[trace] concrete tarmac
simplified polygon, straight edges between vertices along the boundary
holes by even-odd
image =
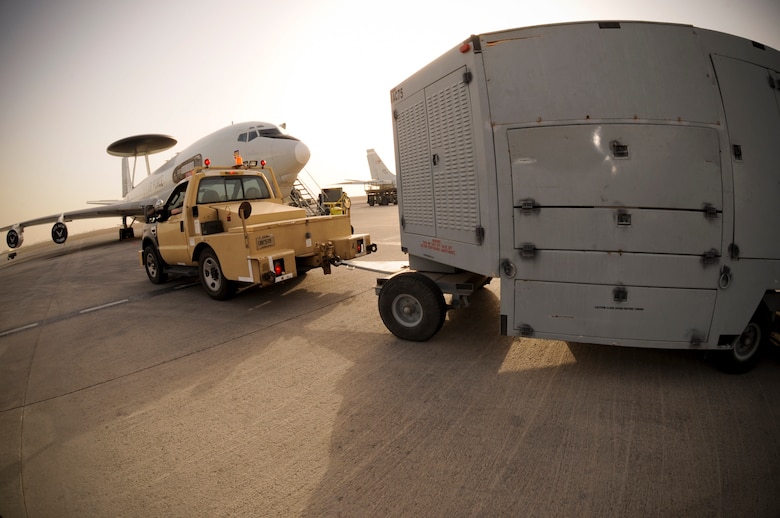
[[[470,308],[450,312],[441,332],[425,344],[397,340],[380,321],[374,289],[376,273],[339,267],[327,276],[317,270],[276,288],[247,290],[228,302],[211,301],[194,279],[180,278],[161,286],[150,284],[137,259],[139,239],[119,242],[115,230],[72,237],[66,244],[23,247],[0,271],[0,517],[171,516],[780,516],[780,357],[774,350],[750,373],[736,377],[720,373],[700,352],[633,349],[500,336],[498,281],[474,295]],[[356,231],[368,231],[380,247],[375,260],[402,260],[396,206],[370,207],[355,199],[352,218]]]

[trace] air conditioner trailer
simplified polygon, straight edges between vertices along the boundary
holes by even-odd
[[[403,339],[424,340],[437,333],[446,312],[441,291],[453,293],[457,302],[484,278],[500,278],[502,334],[626,346],[727,350],[734,371],[751,367],[756,343],[768,338],[780,287],[780,52],[754,41],[690,26],[634,22],[590,22],[532,27],[472,36],[391,90],[402,246],[413,270],[379,281],[380,312],[388,328]]]

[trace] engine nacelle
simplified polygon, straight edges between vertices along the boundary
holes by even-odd
[[[52,239],[54,243],[59,244],[63,244],[67,240],[68,234],[67,226],[63,222],[59,221],[53,225],[51,233]]]
[[[14,249],[22,245],[24,237],[23,229],[20,225],[16,225],[8,231],[6,241],[7,245],[10,249]]]

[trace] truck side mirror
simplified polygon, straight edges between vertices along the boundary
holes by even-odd
[[[154,205],[146,205],[144,208],[145,223],[153,223],[156,219],[158,214],[156,209]]]
[[[243,220],[248,219],[251,215],[252,211],[252,207],[250,203],[245,200],[239,207],[238,211],[239,213],[239,217]]]

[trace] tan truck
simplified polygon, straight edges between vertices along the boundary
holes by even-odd
[[[163,205],[147,207],[139,260],[152,283],[159,284],[167,281],[169,273],[198,273],[203,287],[212,299],[227,300],[243,287],[268,286],[291,279],[310,269],[322,268],[325,274],[342,261],[366,255],[377,250],[367,234],[354,234],[348,210],[339,215],[315,216],[307,217],[305,209],[285,204],[272,170],[260,168],[254,163],[230,167],[198,167],[194,174],[177,185]]]

